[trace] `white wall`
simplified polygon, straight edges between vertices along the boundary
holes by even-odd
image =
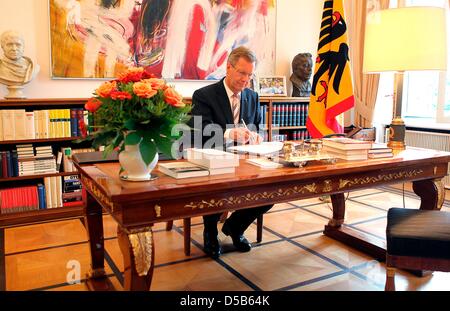
[[[6,30],[15,30],[23,34],[25,41],[25,55],[31,58],[41,66],[41,70],[38,76],[25,87],[25,94],[30,98],[78,98],[89,97],[95,88],[100,84],[100,80],[51,80],[50,67],[49,18],[48,7],[48,0],[0,0],[0,33]],[[291,60],[297,54],[303,52],[309,52],[315,55],[317,47],[323,5],[323,1],[313,0],[277,0],[277,6],[276,75],[286,75],[288,83],[288,94],[291,94],[289,78],[291,71]],[[178,82],[174,83],[178,91],[184,96],[191,96],[196,89],[206,85],[206,82]],[[6,88],[0,84],[0,97],[6,96]]]

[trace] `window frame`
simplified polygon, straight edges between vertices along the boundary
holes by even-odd
[[[446,117],[445,112],[446,99],[447,77],[447,71],[439,72],[439,75],[437,89],[437,98],[436,109],[434,117],[424,117],[423,120],[427,120],[427,123],[450,123],[450,112]],[[449,2],[446,0],[441,0],[441,4],[437,7],[442,7],[446,10],[447,18],[447,46],[450,42],[450,21]],[[408,102],[404,102],[402,106],[402,116],[408,124],[408,119],[416,119],[418,118],[413,116],[409,117],[407,116],[407,112]],[[420,6],[424,4],[422,3],[414,4],[415,0],[404,0],[398,2],[399,6]],[[402,98],[407,101],[410,97],[408,93],[408,88],[404,88]],[[450,50],[448,47],[447,54],[447,62],[450,62]],[[450,82],[450,75],[447,80]],[[405,79],[407,74],[405,73]],[[450,88],[450,84],[448,87]]]

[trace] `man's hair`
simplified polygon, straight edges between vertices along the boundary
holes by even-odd
[[[24,40],[22,36],[18,32],[10,30],[2,33],[0,37],[0,43],[2,47],[3,47],[7,40],[8,39],[12,37],[16,37],[17,38],[24,44]]]
[[[228,58],[228,62],[232,65],[235,66],[239,59],[243,58],[250,62],[255,64],[256,66],[257,60],[256,55],[249,49],[247,47],[241,46],[239,47],[234,49],[230,54]]]

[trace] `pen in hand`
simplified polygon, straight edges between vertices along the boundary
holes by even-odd
[[[243,125],[245,129],[246,129],[250,132],[249,137],[249,144],[253,144],[255,143],[254,138],[252,134],[253,134],[248,128],[244,120],[245,119],[241,119]]]

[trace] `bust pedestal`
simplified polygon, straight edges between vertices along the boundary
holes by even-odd
[[[24,86],[7,86],[7,88],[9,92],[6,96],[5,94],[5,99],[22,99],[26,98],[25,94],[23,92]]]

